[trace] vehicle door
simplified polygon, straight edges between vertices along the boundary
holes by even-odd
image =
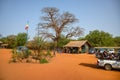
[[[112,64],[113,68],[120,68],[120,60],[115,60],[115,63]]]

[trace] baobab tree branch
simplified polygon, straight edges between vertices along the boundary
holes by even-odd
[[[39,28],[40,34],[41,35],[42,35],[46,36],[50,38],[55,42],[57,43],[60,38],[60,37],[63,32],[64,36],[66,33],[66,38],[74,36],[77,37],[75,36],[80,36],[83,32],[82,28],[78,27],[70,28],[70,25],[73,24],[73,23],[78,21],[74,15],[68,12],[65,12],[62,14],[59,13],[59,9],[52,7],[45,7],[47,8],[43,8],[42,11],[45,15],[42,17],[43,22],[39,23],[40,29]]]
[[[78,26],[79,27],[72,27],[72,28],[68,30],[68,35],[67,33],[66,38],[74,37],[72,36],[78,37],[83,34],[83,29]]]

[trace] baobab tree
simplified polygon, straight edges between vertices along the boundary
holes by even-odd
[[[37,28],[39,32],[39,35],[45,36],[52,39],[54,41],[55,45],[55,47],[57,47],[57,43],[59,40],[61,36],[62,35],[63,35],[67,38],[74,37],[72,36],[76,37],[80,36],[83,32],[83,29],[78,26],[73,26],[71,25],[79,20],[72,14],[68,12],[64,12],[61,14],[60,15],[59,9],[58,9],[54,7],[47,7],[42,9],[42,13],[46,14],[45,15],[41,17],[41,21],[43,21],[39,23],[38,26],[40,28]]]

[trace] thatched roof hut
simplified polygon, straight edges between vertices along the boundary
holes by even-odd
[[[64,52],[75,53],[88,52],[91,47],[92,47],[90,43],[86,40],[82,40],[84,41],[70,41],[69,43],[64,46],[64,47],[68,50]]]
[[[8,44],[2,44],[1,47],[3,48],[7,48],[8,46]]]
[[[7,48],[8,46],[8,44],[4,44],[1,40],[0,43],[0,48]]]

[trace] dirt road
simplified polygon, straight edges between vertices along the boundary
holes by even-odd
[[[101,68],[99,70],[96,66],[96,60],[97,60],[94,55],[84,54],[58,54],[49,62],[51,63],[43,64],[23,63],[8,63],[11,56],[11,50],[7,49],[0,49],[0,80],[120,80],[120,72],[119,70],[107,71]]]

